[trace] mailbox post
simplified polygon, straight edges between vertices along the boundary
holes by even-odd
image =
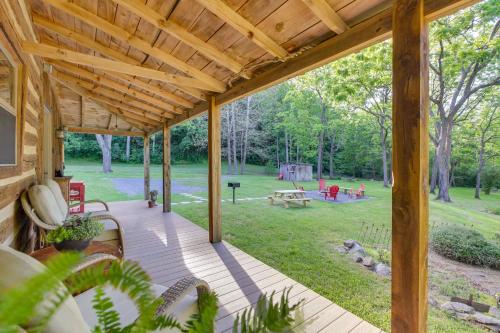
[[[233,191],[233,204],[235,204],[235,189],[240,187],[240,183],[238,182],[228,182],[228,187],[231,187]]]

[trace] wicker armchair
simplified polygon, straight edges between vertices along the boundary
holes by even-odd
[[[23,192],[21,196],[21,203],[24,211],[29,218],[40,230],[40,239],[43,244],[46,232],[53,230],[60,226],[68,216],[69,212],[68,207],[64,210],[60,209],[68,206],[60,194],[64,204],[54,196],[50,188],[45,185],[35,185],[28,190]],[[124,248],[123,229],[118,220],[110,214],[108,210],[91,213],[91,217],[100,221],[104,224],[104,232],[93,240],[112,244],[120,247],[124,255]]]
[[[169,288],[159,285],[153,284],[152,288],[157,297],[161,297],[165,301],[157,313],[172,315],[181,322],[187,321],[193,313],[198,312],[198,298],[200,294],[210,292],[210,288],[205,281],[191,277],[182,279]],[[97,322],[97,318],[91,302],[95,294],[95,289],[90,289],[80,294],[67,299],[54,314],[49,322],[45,332],[52,333],[66,332],[79,333],[90,333]],[[44,266],[33,258],[0,243],[0,265],[2,269],[0,273],[0,293],[20,284],[25,280],[43,270]],[[111,288],[104,288],[106,294],[113,302],[114,308],[120,315],[121,325],[131,324],[138,316],[134,303],[123,294]],[[77,269],[82,269],[103,260],[114,260],[112,256],[97,253],[93,258],[89,259]],[[167,329],[159,331],[164,333],[175,331]]]

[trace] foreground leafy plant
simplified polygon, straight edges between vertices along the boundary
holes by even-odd
[[[158,310],[164,301],[154,295],[150,278],[137,263],[129,261],[114,261],[109,264],[98,264],[74,274],[73,270],[83,257],[80,253],[66,251],[49,261],[45,270],[27,280],[23,284],[0,295],[0,333],[16,333],[23,329],[29,332],[43,332],[52,317],[71,294],[95,287],[95,295],[92,303],[98,319],[97,325],[91,331],[95,333],[119,333],[150,332],[167,328],[173,328],[185,333],[214,332],[214,324],[217,311],[217,296],[213,293],[202,293],[199,298],[199,313],[195,314],[183,325],[170,315],[158,314]],[[265,294],[259,298],[255,311],[245,311],[235,322],[235,327],[242,326],[242,332],[281,332],[291,327],[293,320],[291,313],[298,307],[300,302],[290,308],[288,298],[290,290],[285,290],[279,303],[273,303],[274,291],[268,300]],[[112,300],[104,291],[105,286],[110,286],[128,296],[135,304],[138,314],[137,320],[121,328],[119,313],[115,310]],[[67,288],[62,285],[61,281],[65,281]]]

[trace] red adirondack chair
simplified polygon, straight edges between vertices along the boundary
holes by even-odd
[[[366,188],[365,184],[362,183],[356,192],[356,198],[359,199],[357,198],[362,198],[364,196],[364,192]]]
[[[336,200],[338,192],[339,192],[339,186],[335,185],[334,185],[329,188],[329,192],[326,192],[325,195],[325,201],[327,198],[327,196],[333,198],[335,200]]]
[[[324,181],[324,179],[320,179],[319,182],[319,192],[321,192],[326,189],[325,179]]]

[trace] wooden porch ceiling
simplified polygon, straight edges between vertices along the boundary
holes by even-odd
[[[30,0],[34,35],[23,43],[25,52],[40,57],[53,68],[51,73],[62,114],[63,126],[141,132],[148,134],[161,129],[164,122],[174,125],[207,111],[207,97],[215,94],[216,104],[223,104],[265,88],[390,37],[392,26],[392,0],[150,0],[146,2],[138,0]],[[431,19],[475,2],[477,0],[427,0],[426,5],[426,16]],[[9,0],[3,0],[8,7]]]

